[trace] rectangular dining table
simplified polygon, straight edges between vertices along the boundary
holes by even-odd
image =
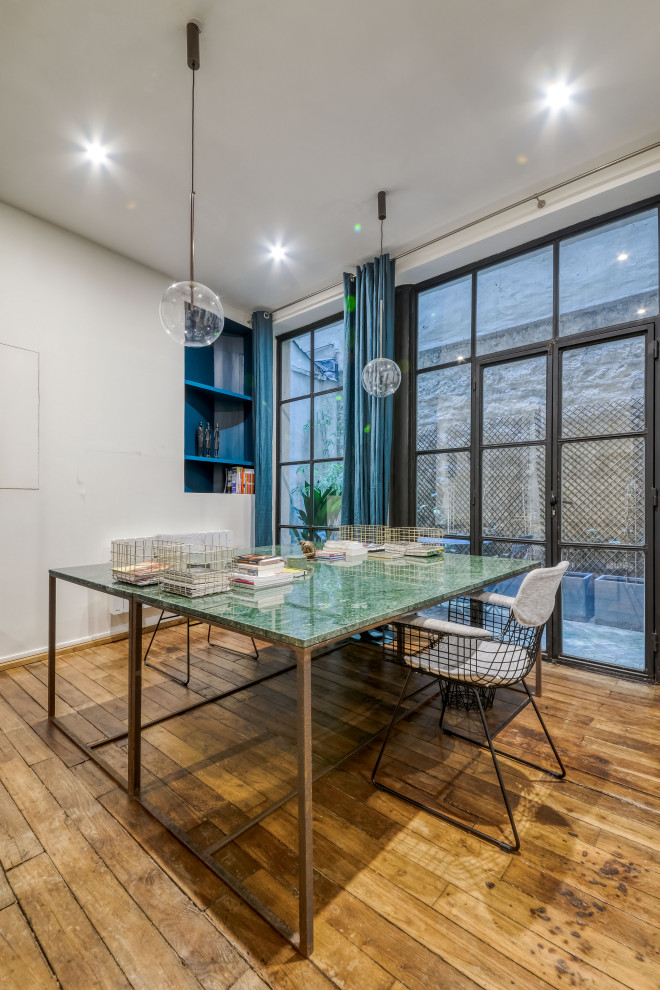
[[[251,552],[282,553],[290,565],[306,569],[306,578],[296,580],[286,593],[284,603],[262,610],[237,599],[231,591],[192,599],[161,591],[158,586],[138,586],[114,581],[109,563],[49,569],[48,718],[169,829],[209,867],[307,957],[313,950],[313,878],[312,783],[334,767],[312,774],[312,653],[361,632],[392,623],[409,613],[416,612],[526,572],[539,565],[530,561],[447,553],[441,558],[379,558],[375,555],[335,563],[289,556],[289,548],[274,546]],[[297,787],[211,848],[203,849],[141,794],[141,732],[147,727],[226,697],[295,668],[296,674]],[[87,743],[56,715],[56,587],[59,580],[129,600],[127,698],[127,731]],[[142,610],[146,605],[287,648],[293,663],[143,724],[142,720]],[[296,796],[298,804],[298,932],[295,931],[212,857],[212,853]],[[128,755],[126,779],[98,753],[99,747],[126,738]],[[340,763],[381,734],[382,728],[340,759]]]

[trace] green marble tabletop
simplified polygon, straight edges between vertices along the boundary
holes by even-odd
[[[119,582],[113,579],[110,562],[102,564],[95,564],[61,568],[53,568],[49,570],[49,574],[63,580],[99,591],[125,598],[132,598],[137,587],[129,583]]]
[[[50,570],[51,574],[59,578],[122,597],[135,597],[146,605],[210,622],[269,641],[303,648],[327,643],[365,628],[378,626],[406,613],[423,609],[464,593],[527,572],[538,565],[529,561],[446,553],[442,559],[424,558],[379,559],[377,554],[339,562],[307,561],[302,557],[289,555],[286,547],[258,548],[258,552],[282,553],[290,565],[306,569],[306,577],[280,589],[281,604],[259,607],[239,601],[231,591],[192,599],[160,591],[157,585],[140,587],[112,581],[109,564]]]

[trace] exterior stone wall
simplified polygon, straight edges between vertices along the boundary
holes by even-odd
[[[644,437],[611,437],[618,433],[636,433],[644,429],[644,340],[640,337],[570,350],[564,354],[562,437],[600,437],[562,443],[562,542],[604,544],[615,549],[618,544],[641,545],[644,541]],[[487,368],[484,389],[483,441],[498,446],[482,452],[483,537],[544,539],[546,476],[545,444],[546,427],[544,358],[533,358]],[[427,455],[418,458],[418,524],[439,525],[453,535],[469,535],[470,469],[468,451]],[[423,448],[469,446],[469,374],[467,366],[456,366],[454,375],[430,372],[418,375],[418,445]],[[600,551],[601,567],[610,573],[639,572],[641,554]],[[512,443],[524,443],[518,447],[499,446]]]

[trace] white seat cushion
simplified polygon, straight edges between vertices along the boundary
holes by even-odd
[[[526,649],[510,644],[493,641],[480,641],[476,647],[461,637],[447,636],[439,641],[435,647],[414,656],[405,656],[405,662],[411,667],[459,681],[476,685],[495,687],[513,683],[521,679],[529,663],[529,654]]]

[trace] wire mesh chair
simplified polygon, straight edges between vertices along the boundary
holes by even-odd
[[[397,622],[397,647],[386,652],[387,658],[409,669],[372,773],[372,782],[376,788],[398,797],[461,829],[493,843],[508,853],[519,850],[520,842],[497,756],[502,756],[561,779],[566,772],[535,701],[524,680],[535,662],[544,627],[553,610],[557,591],[569,563],[564,561],[555,567],[536,570],[526,575],[514,600],[486,592],[451,600],[448,621],[412,614]],[[439,725],[444,732],[489,749],[513,834],[513,844],[499,839],[376,781],[376,776],[403,701],[410,677],[416,671],[430,675],[441,681],[443,701]],[[513,686],[522,683],[527,698],[514,714],[514,717],[531,702],[560,770],[552,770],[515,755],[496,749],[486,720],[481,691]],[[458,685],[470,692],[479,715],[485,739],[483,743],[443,726],[450,689]]]
[[[191,657],[190,634],[191,626],[203,625],[202,621],[191,621],[189,617],[186,618],[186,673],[184,678],[179,677],[164,667],[150,662],[148,658],[152,645],[166,614],[162,609],[153,631],[143,658],[144,665],[187,687],[191,677]],[[222,643],[211,642],[212,623],[208,623],[207,638],[207,644],[211,647],[220,650],[222,654],[228,654],[230,658],[253,660],[259,660],[260,654],[254,637],[248,637],[252,644],[253,652],[242,651],[231,648]],[[177,613],[171,612],[169,614],[173,616]]]

